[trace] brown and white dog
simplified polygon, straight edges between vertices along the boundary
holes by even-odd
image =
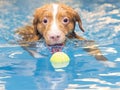
[[[84,30],[82,26],[82,22],[80,17],[78,13],[72,8],[64,4],[57,4],[55,3],[51,4],[47,4],[39,8],[37,8],[34,15],[33,26],[26,26],[22,28],[20,28],[17,32],[18,34],[22,36],[22,41],[25,42],[32,42],[37,41],[43,37],[47,45],[51,45],[60,44],[64,43],[66,41],[66,37],[69,38],[76,38],[80,40],[85,40],[84,38],[77,35],[74,30],[76,22],[78,23],[79,27],[83,33],[84,31]],[[94,45],[93,45],[86,48],[84,48],[88,53],[94,56],[97,60],[106,61],[108,60],[102,55],[100,50]]]
[[[52,45],[62,43],[64,43],[66,39],[66,34],[69,38],[69,36],[76,37],[77,37],[77,36],[74,31],[76,21],[77,22],[78,22],[80,28],[84,33],[84,29],[82,27],[82,23],[80,18],[77,12],[76,12],[71,8],[63,4],[50,4],[46,5],[42,7],[37,9],[35,12],[33,24],[34,26],[34,30],[35,30],[44,37],[45,40],[48,45]],[[82,41],[84,39],[80,37],[79,37]]]

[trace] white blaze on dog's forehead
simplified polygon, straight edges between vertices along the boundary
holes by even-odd
[[[58,4],[53,4],[53,19],[55,20],[58,10]]]
[[[50,30],[50,34],[55,35],[58,33],[60,33],[60,31],[57,25],[57,21],[56,23],[57,18],[56,18],[58,11],[58,6],[60,5],[56,4],[51,5],[53,6],[53,12],[52,10],[53,18],[52,24]]]

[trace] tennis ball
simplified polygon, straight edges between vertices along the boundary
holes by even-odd
[[[57,52],[53,54],[50,59],[51,63],[54,68],[62,68],[68,66],[69,64],[70,59],[68,55],[63,52]]]

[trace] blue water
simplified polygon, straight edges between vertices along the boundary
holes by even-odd
[[[0,90],[84,90],[82,89],[89,90],[120,90],[120,41],[119,43],[120,37],[120,0],[63,0],[65,1],[57,0],[42,0],[44,1],[38,0],[0,0]],[[75,40],[68,40],[65,47],[64,46],[63,50],[70,58],[69,65],[63,68],[55,69],[52,65],[50,61],[51,54],[49,50],[43,42],[35,42],[40,43],[36,49],[40,56],[39,58],[35,58],[25,50],[21,46],[16,43],[16,37],[14,33],[17,28],[24,26],[32,22],[34,10],[39,7],[47,3],[56,2],[56,1],[65,3],[77,10],[80,15],[83,22],[83,26],[85,30],[85,33],[82,33],[76,25],[76,32],[80,35],[90,40],[95,40],[105,57],[111,62],[117,65],[113,67],[109,65],[108,66],[98,61],[92,56],[90,55],[82,49],[82,46],[79,41]]]

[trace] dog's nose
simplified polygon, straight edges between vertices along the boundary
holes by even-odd
[[[51,35],[50,38],[52,40],[56,40],[54,41],[60,40],[58,39],[62,36],[58,35]]]

